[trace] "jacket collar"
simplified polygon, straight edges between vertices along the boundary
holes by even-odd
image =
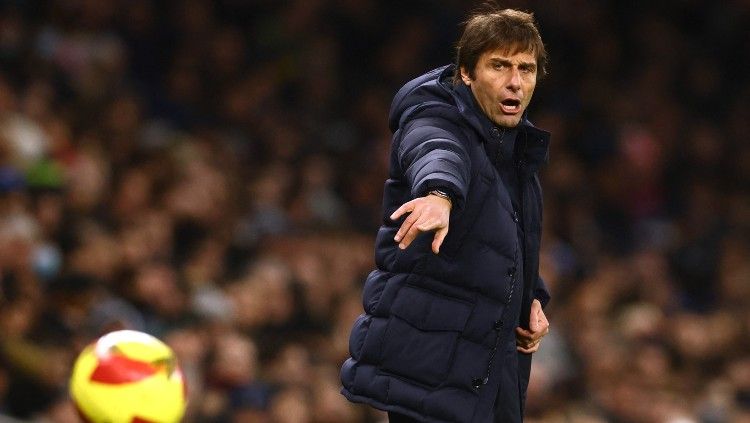
[[[482,135],[484,143],[500,130],[482,111],[469,87],[463,84],[454,85],[452,79],[455,69],[455,65],[449,65],[442,70],[439,80],[441,85],[452,93],[459,111],[462,116],[472,128]],[[534,126],[529,120],[527,109],[522,117],[521,121],[517,127],[518,133],[516,141],[523,143],[523,157],[520,164],[527,167],[528,171],[536,172],[540,166],[547,163],[549,156],[550,133]]]

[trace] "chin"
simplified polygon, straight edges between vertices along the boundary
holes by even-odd
[[[495,123],[499,126],[501,127],[512,128],[516,127],[520,122],[521,121],[521,117],[520,116],[516,117],[510,117],[504,116],[501,118],[496,120]]]

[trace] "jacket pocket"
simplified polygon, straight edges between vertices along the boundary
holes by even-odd
[[[407,285],[400,290],[393,304],[382,346],[382,370],[422,385],[437,386],[444,380],[450,370],[459,338],[472,311],[472,304],[411,285]]]

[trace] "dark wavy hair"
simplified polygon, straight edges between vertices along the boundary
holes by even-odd
[[[518,52],[529,52],[536,56],[538,74],[540,78],[546,75],[547,57],[547,52],[542,40],[536,23],[533,14],[513,9],[500,9],[493,4],[486,4],[483,8],[472,14],[464,23],[464,31],[456,46],[457,53],[456,58],[457,69],[452,82],[456,84],[461,82],[460,71],[461,67],[465,68],[473,80],[475,76],[475,67],[481,55],[486,52],[502,48],[512,55]]]

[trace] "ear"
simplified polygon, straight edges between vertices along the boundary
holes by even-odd
[[[460,72],[461,78],[465,85],[470,86],[471,84],[472,79],[464,66],[460,66]]]

